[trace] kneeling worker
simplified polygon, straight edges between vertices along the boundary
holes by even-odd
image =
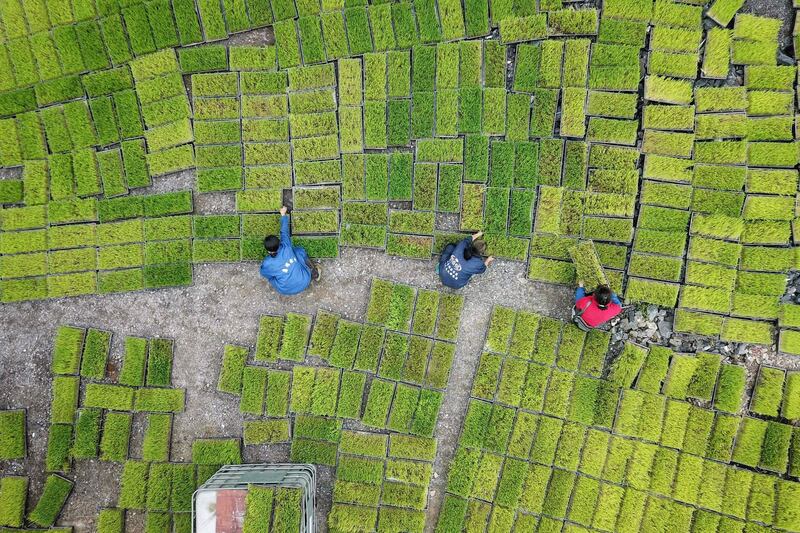
[[[484,232],[479,232],[455,244],[450,244],[446,246],[441,255],[436,270],[442,282],[446,286],[457,289],[464,287],[472,276],[483,273],[494,260],[491,256],[485,259],[481,258],[486,252],[486,243],[481,238]]]
[[[280,239],[272,234],[264,239],[264,244],[267,254],[260,267],[260,275],[267,279],[276,291],[283,295],[295,295],[305,290],[310,284],[312,280],[316,281],[320,280],[320,271],[310,260],[304,248],[292,245],[289,227],[289,217],[285,206],[280,209],[281,219]]]
[[[582,281],[579,281],[579,285],[575,293],[575,304],[572,313],[572,320],[579,328],[585,331],[595,328],[607,322],[617,316],[622,311],[621,302],[615,293],[606,285],[600,285],[594,291],[587,294],[584,288]]]

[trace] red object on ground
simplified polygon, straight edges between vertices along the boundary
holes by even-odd
[[[579,313],[583,311],[580,317],[587,326],[594,328],[610,320],[619,314],[622,310],[621,306],[610,301],[606,309],[600,309],[593,296],[586,296],[576,301],[576,308]]]
[[[247,491],[241,490],[218,490],[216,498],[216,533],[242,533],[243,529],[243,525],[246,509],[246,499]]]

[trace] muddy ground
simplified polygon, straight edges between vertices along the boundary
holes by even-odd
[[[124,335],[169,337],[176,341],[173,386],[187,388],[187,411],[175,417],[171,461],[190,461],[192,441],[198,437],[240,437],[243,424],[236,398],[215,392],[224,343],[254,345],[259,314],[282,314],[290,311],[311,314],[322,308],[336,312],[349,319],[362,319],[365,313],[371,277],[378,276],[425,288],[440,288],[431,262],[391,258],[380,252],[344,249],[340,258],[323,263],[323,281],[298,297],[278,297],[258,275],[256,263],[196,266],[193,287],[106,296],[93,296],[0,306],[0,345],[2,349],[0,408],[27,408],[28,414],[29,456],[25,462],[0,463],[0,473],[31,475],[33,496],[39,494],[44,477],[43,466],[49,417],[50,381],[49,361],[55,328],[62,323],[113,331],[112,364],[120,364]],[[453,455],[466,405],[475,366],[479,357],[492,306],[503,305],[534,310],[564,319],[569,308],[570,291],[565,288],[536,284],[524,279],[524,264],[498,261],[485,274],[475,279],[463,292],[465,300],[457,351],[437,430],[439,445],[431,491],[429,519],[436,517],[444,495],[447,465]],[[116,504],[121,465],[96,461],[80,461],[69,475],[77,484],[60,522],[76,526],[76,531],[91,531],[98,509]],[[248,447],[245,454],[247,462],[288,461],[288,444],[269,447]],[[330,505],[331,469],[321,468],[317,512],[323,526]],[[136,418],[131,456],[139,457],[144,420]]]

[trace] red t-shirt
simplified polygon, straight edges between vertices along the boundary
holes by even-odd
[[[579,316],[587,326],[594,328],[610,320],[619,314],[623,308],[619,305],[610,301],[606,309],[601,309],[598,305],[593,296],[586,296],[576,301],[576,308],[578,313],[583,313]]]

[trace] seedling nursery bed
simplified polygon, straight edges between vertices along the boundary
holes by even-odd
[[[797,72],[786,30],[796,13],[734,0],[676,3],[666,0],[544,1],[526,6],[492,0],[384,3],[273,0],[7,0],[0,7],[0,305],[6,390],[0,392],[0,529],[191,532],[191,493],[223,465],[287,460],[320,467],[318,523],[332,531],[800,531],[800,364],[800,312],[785,294],[800,265],[798,217]],[[674,332],[734,345],[739,358],[623,343],[606,331],[583,332],[558,319],[567,307],[550,296],[578,282],[608,283],[627,305],[674,310]],[[283,203],[289,203],[293,241],[322,263],[323,281],[295,300],[268,298],[248,314],[231,312],[237,290],[207,289],[215,272],[247,273],[254,287],[265,235],[278,234]],[[480,231],[497,263],[462,293],[432,288],[432,262],[445,247]],[[244,499],[268,519],[244,518],[244,531],[300,531],[296,493],[253,488]],[[230,336],[183,325],[189,314],[155,311],[192,302],[194,314],[211,306]],[[360,283],[331,299],[324,274],[357,263]],[[472,291],[501,273],[515,289],[508,302]],[[189,334],[202,370],[184,364]],[[103,489],[93,495],[87,477]]]

